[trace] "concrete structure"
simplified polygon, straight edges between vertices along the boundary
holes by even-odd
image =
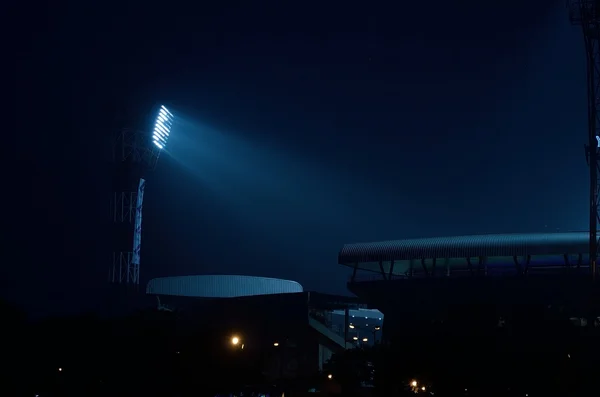
[[[190,327],[217,327],[226,335],[237,335],[247,349],[258,349],[266,358],[263,372],[271,379],[308,377],[317,373],[335,352],[355,346],[347,342],[348,316],[341,316],[344,323],[335,325],[333,319],[335,310],[344,312],[346,308],[359,309],[358,299],[303,291],[299,283],[291,281],[257,277],[220,275],[216,276],[198,276],[163,278],[151,280],[147,287],[147,294],[156,296],[160,309],[179,312]]]
[[[334,329],[342,329],[347,326],[348,328],[346,334],[347,339],[359,347],[366,345],[373,345],[381,341],[381,332],[383,328],[384,318],[384,314],[378,310],[374,309],[368,309],[358,308],[360,309],[349,310],[346,314],[346,310],[334,310],[332,313],[332,325]],[[348,318],[345,317],[347,313]]]

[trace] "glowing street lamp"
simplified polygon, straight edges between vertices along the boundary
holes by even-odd
[[[166,147],[169,136],[174,119],[173,115],[166,107],[161,105],[155,121],[154,127],[152,135],[152,139],[155,146],[162,150]]]

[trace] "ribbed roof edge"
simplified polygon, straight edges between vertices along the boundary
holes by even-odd
[[[495,256],[549,255],[587,253],[589,244],[589,232],[566,232],[564,233],[497,234],[440,237],[385,241],[368,243],[346,244],[341,250],[338,257],[338,264],[345,264],[397,260],[406,260],[430,258],[459,258],[484,256],[488,257]]]

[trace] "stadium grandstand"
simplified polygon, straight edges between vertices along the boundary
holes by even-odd
[[[464,313],[472,309],[473,316],[483,318],[483,312],[492,313],[500,321],[525,308],[539,307],[545,310],[560,310],[562,315],[576,318],[588,316],[596,318],[594,302],[600,302],[597,284],[592,282],[588,252],[589,232],[570,232],[566,233],[498,234],[413,239],[344,245],[339,254],[338,263],[354,269],[347,288],[363,301],[383,312],[386,317],[386,333],[397,333],[399,329],[420,321],[446,321],[448,314],[459,309]]]
[[[348,244],[343,247],[339,255],[339,264],[352,267],[354,271],[353,278],[360,271],[376,272],[381,279],[423,277],[453,277],[477,275],[489,276],[494,275],[525,274],[532,272],[552,272],[565,269],[587,269],[589,265],[588,255],[589,233],[585,232],[567,233],[511,234],[499,234],[413,239],[370,243]]]

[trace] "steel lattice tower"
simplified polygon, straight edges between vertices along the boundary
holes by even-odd
[[[596,278],[596,265],[598,253],[598,236],[597,229],[600,218],[599,209],[599,202],[600,152],[600,71],[600,0],[569,0],[568,3],[570,20],[573,24],[581,26],[584,38],[587,60],[588,130],[588,141],[585,147],[588,164],[590,168],[590,185],[589,244],[590,266],[593,278]]]
[[[112,147],[113,173],[113,181],[110,211],[112,234],[112,255],[109,270],[109,282],[118,284],[139,285],[139,260],[134,260],[134,241],[136,233],[136,214],[141,215],[143,195],[146,175],[149,170],[153,169],[158,158],[158,151],[154,150],[149,140],[149,134],[139,131],[128,129],[123,129],[115,136]]]
[[[161,152],[166,146],[173,121],[173,115],[162,105],[156,113],[152,133],[144,132],[131,129],[123,129],[114,136],[112,144],[113,176],[113,185],[110,209],[110,220],[112,227],[112,255],[108,275],[109,283],[139,286],[140,278],[140,261],[142,217],[143,200],[147,175],[156,165]]]

